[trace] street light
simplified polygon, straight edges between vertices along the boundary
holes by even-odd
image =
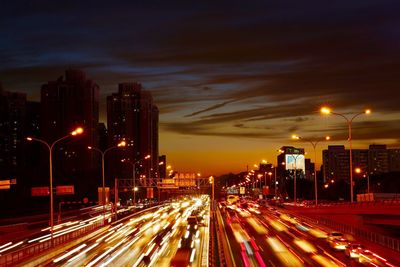
[[[315,204],[317,207],[318,203],[317,179],[316,162],[317,160],[316,147],[319,142],[323,140],[311,141],[313,140],[303,138],[299,136],[295,135],[292,135],[292,139],[301,140],[308,142],[312,145],[314,153],[314,178],[315,196]],[[326,136],[324,140],[327,140],[326,141],[330,140],[330,136]]]
[[[209,182],[212,186],[212,208],[213,212],[215,210],[214,199],[214,194],[215,186],[214,177],[212,176],[209,177]]]
[[[58,139],[51,144],[50,144],[43,140],[33,137],[26,137],[27,142],[28,141],[35,141],[44,144],[49,150],[49,173],[50,187],[49,185],[50,193],[50,222],[51,242],[52,246],[54,245],[53,240],[53,229],[54,225],[53,214],[53,180],[52,155],[52,151],[56,143],[57,143],[71,136],[75,136],[83,133],[83,128],[79,127],[73,131],[69,134],[63,137]]]
[[[102,189],[103,207],[103,216],[105,220],[105,204],[106,200],[105,189],[105,163],[105,157],[106,153],[113,149],[114,149],[127,146],[125,141],[122,141],[115,146],[110,147],[103,151],[98,148],[90,146],[86,147],[90,150],[93,150],[100,153],[102,157]]]
[[[345,119],[347,123],[348,127],[348,131],[349,151],[349,156],[350,184],[350,200],[352,204],[353,200],[353,175],[352,156],[352,124],[354,119],[359,116],[363,114],[367,114],[367,115],[371,113],[371,109],[367,109],[362,112],[356,114],[351,117],[350,119],[344,115],[340,113],[333,112],[329,107],[322,107],[320,111],[323,114],[327,115],[331,114],[339,116]]]
[[[138,188],[136,186],[136,168],[135,168],[137,163],[141,161],[142,159],[137,160],[136,162],[132,162],[128,160],[124,159],[121,159],[121,162],[126,163],[128,163],[132,165],[132,172],[133,184],[134,200],[134,204],[136,204],[136,191],[138,191]],[[150,157],[150,155],[148,155],[143,159],[149,159]]]
[[[366,176],[367,180],[367,192],[369,195],[370,191],[370,185],[369,176],[368,172],[367,172],[363,173],[363,175],[364,179]],[[362,172],[361,168],[355,168],[355,172],[358,174],[361,174]]]

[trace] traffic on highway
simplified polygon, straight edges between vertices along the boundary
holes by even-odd
[[[261,205],[255,201],[248,199],[239,199],[228,196],[226,201],[219,202],[219,209],[217,213],[221,218],[225,229],[224,234],[230,250],[228,254],[232,257],[232,261],[238,266],[291,266],[295,267],[308,266],[341,267],[348,266],[397,266],[398,262],[393,262],[380,255],[359,242],[352,237],[302,220],[284,209],[266,205]]]
[[[115,221],[102,227],[86,236],[82,236],[71,244],[65,249],[50,249],[46,255],[37,259],[30,259],[34,266],[136,266],[208,266],[209,214],[209,196],[200,196],[198,197],[183,197],[177,200],[137,212],[120,220]],[[79,231],[79,227],[103,219],[105,215],[101,214],[89,220],[69,222],[57,225],[53,236],[61,235],[66,231]],[[44,234],[28,240],[21,241],[15,244],[1,244],[3,252],[10,251],[24,245],[48,240],[50,236],[47,229],[43,229]],[[114,214],[106,213],[105,218],[107,220]]]
[[[135,267],[154,266],[191,266],[212,266],[209,256],[211,251],[210,245],[215,233],[217,233],[219,250],[224,242],[222,251],[229,260],[227,266],[261,267],[270,266],[274,267],[285,266],[293,267],[308,266],[339,267],[352,266],[400,266],[396,259],[385,257],[364,243],[357,241],[351,236],[316,224],[298,216],[288,209],[270,205],[266,202],[235,196],[227,196],[226,200],[218,202],[217,208],[213,210],[209,195],[185,196],[156,206],[134,211],[127,215],[130,208],[119,208],[117,215],[120,219],[110,209],[104,210],[102,206],[95,207],[91,217],[86,219],[66,221],[56,225],[54,229],[53,238],[61,237],[74,232],[76,237],[62,245],[49,247],[46,253],[29,259],[30,266],[131,266]],[[49,242],[51,238],[48,227],[31,237],[21,240],[0,244],[0,253],[4,255]],[[81,232],[86,227],[97,224],[101,224],[87,233]],[[214,221],[217,228],[216,232],[211,227]]]

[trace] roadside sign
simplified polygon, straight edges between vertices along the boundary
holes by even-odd
[[[245,187],[240,187],[240,194],[243,194],[241,195],[245,194]]]
[[[46,196],[50,194],[50,192],[49,187],[32,187],[31,190],[31,196]]]
[[[69,195],[74,194],[74,187],[73,185],[69,185],[67,186],[56,186],[56,195]]]
[[[153,188],[147,188],[147,198],[152,199],[150,198],[154,198],[154,195]]]
[[[10,180],[0,180],[0,186],[10,185]]]

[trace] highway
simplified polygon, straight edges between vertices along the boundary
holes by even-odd
[[[310,224],[301,220],[288,213],[283,209],[278,209],[270,207],[262,207],[252,201],[247,201],[234,204],[224,203],[220,203],[218,213],[223,219],[226,230],[225,238],[228,240],[231,251],[232,258],[237,266],[324,266],[329,267],[354,266],[399,266],[398,263],[391,262],[376,253],[366,251],[362,251],[359,258],[352,259],[344,254],[343,248],[338,239],[328,238],[328,234],[333,230]],[[347,236],[343,236],[343,240],[347,238],[347,242],[356,243],[356,241]],[[364,262],[358,263],[360,257]]]
[[[178,201],[163,205],[157,208],[147,210],[105,226],[94,236],[79,243],[67,250],[49,257],[36,265],[41,266],[164,266],[169,266],[174,259],[177,251],[184,248],[188,242],[190,252],[186,262],[193,267],[204,266],[204,255],[208,256],[208,241],[209,199],[207,195],[197,198],[183,198]],[[193,218],[194,213],[197,217],[195,222],[189,222],[189,217]]]
[[[81,231],[82,227],[101,222],[104,218],[111,222],[98,228],[88,236],[81,236],[63,249],[58,246],[48,249],[45,255],[32,260],[32,266],[131,266],[135,267],[152,266],[188,266],[192,267],[209,266],[210,200],[207,195],[195,197],[182,197],[175,201],[139,211],[118,220],[111,220],[115,216],[108,211],[105,215],[98,213],[91,218],[65,222],[55,226],[54,236],[59,236],[68,232]],[[229,251],[224,251],[234,266],[270,266],[274,267],[285,266],[295,267],[306,266],[340,267],[375,266],[400,266],[399,262],[385,259],[379,253],[371,252],[366,247],[353,253],[354,258],[347,257],[343,250],[348,243],[359,243],[350,236],[343,235],[339,238],[332,235],[333,230],[298,218],[288,210],[269,206],[262,206],[251,200],[240,200],[236,203],[220,202],[216,214],[221,229],[218,238],[223,238]],[[34,237],[0,245],[0,249],[5,253],[38,243],[48,242],[50,237],[49,229],[45,228]],[[120,217],[127,210],[119,209]]]

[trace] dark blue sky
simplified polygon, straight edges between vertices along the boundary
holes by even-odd
[[[287,139],[294,132],[306,137],[316,137],[331,133],[340,144],[346,139],[346,128],[341,118],[322,118],[317,112],[321,104],[328,103],[339,112],[357,112],[369,106],[374,110],[373,116],[357,120],[354,134],[356,146],[363,147],[370,143],[386,143],[394,146],[399,144],[400,116],[399,94],[400,52],[400,5],[398,1],[258,1],[161,1],[6,1],[0,2],[0,80],[6,90],[26,92],[30,99],[38,100],[41,84],[59,77],[69,67],[82,69],[101,86],[102,119],[105,115],[105,96],[116,90],[118,82],[137,81],[153,93],[161,112],[160,123],[160,152],[168,154],[172,162],[182,169],[203,169],[220,172],[230,169],[239,170],[263,157],[273,161],[276,147],[290,143]],[[182,156],[193,153],[193,166],[187,166]],[[228,156],[230,164],[223,170],[217,160]]]

